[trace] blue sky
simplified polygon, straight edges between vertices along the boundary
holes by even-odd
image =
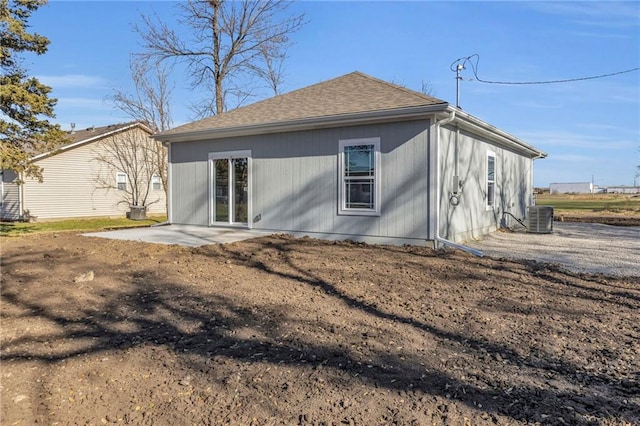
[[[284,91],[289,91],[358,70],[379,78],[420,90],[423,81],[429,82],[434,96],[455,104],[455,73],[449,69],[453,60],[478,53],[480,57],[478,75],[481,79],[497,81],[533,81],[566,79],[604,74],[640,67],[640,2],[430,2],[300,1],[292,9],[305,13],[308,23],[293,36],[294,46],[289,50]],[[475,82],[471,67],[462,72],[461,106],[464,110],[548,152],[549,158],[536,162],[535,185],[546,186],[552,182],[577,182],[594,180],[597,185],[632,185],[640,158],[640,75],[638,71],[607,78],[559,84],[512,86]],[[51,0],[49,4],[37,11],[30,21],[32,29],[52,40],[46,55],[25,57],[25,64],[31,73],[53,88],[53,95],[58,98],[56,121],[68,130],[72,122],[79,128],[129,121],[107,98],[116,89],[131,90],[128,64],[131,53],[140,51],[139,39],[130,26],[141,14],[155,12],[166,21],[175,20],[175,3],[162,1],[127,2],[65,1]],[[189,122],[193,118],[188,106],[195,98],[186,78],[176,71],[173,98],[173,117],[175,125]]]

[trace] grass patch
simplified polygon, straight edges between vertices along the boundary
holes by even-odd
[[[125,218],[117,218],[113,219],[107,218],[77,219],[72,219],[59,221],[27,223],[23,222],[0,222],[0,236],[7,237],[26,235],[35,233],[50,232],[72,231],[81,232],[94,232],[113,229],[143,227],[161,223],[167,220],[165,216],[155,216],[144,220],[132,220]]]
[[[636,195],[611,194],[578,195],[560,194],[541,194],[536,197],[536,205],[549,205],[553,206],[555,210],[561,213],[619,213],[636,215],[640,215],[640,197]]]

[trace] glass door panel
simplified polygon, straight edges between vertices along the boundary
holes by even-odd
[[[250,157],[244,155],[244,151],[229,153],[211,153],[209,157],[211,176],[210,224],[237,224],[246,225],[249,221],[249,172]]]
[[[232,222],[237,223],[248,223],[248,158],[237,158],[231,160],[233,185],[233,215]]]
[[[226,159],[217,159],[213,161],[214,170],[213,175],[214,181],[213,185],[214,189],[214,195],[213,222],[229,222],[229,161]]]

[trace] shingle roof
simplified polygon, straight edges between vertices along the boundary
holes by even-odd
[[[119,131],[138,126],[151,134],[152,130],[143,122],[134,121],[132,122],[109,125],[100,127],[91,127],[86,129],[67,131],[66,138],[63,144],[57,147],[53,150],[41,153],[36,153],[31,159],[31,161],[39,160],[69,149],[88,143],[115,133]]]
[[[220,129],[282,122],[359,113],[441,104],[446,104],[446,102],[375,78],[360,72],[354,72],[349,74],[300,89],[211,117],[180,126],[159,135],[169,135],[196,131]]]
[[[69,131],[67,132],[67,136],[69,139],[69,144],[76,143],[87,139],[94,138],[128,127],[136,123],[134,122],[129,122],[127,123],[123,123],[110,125],[99,127],[91,127],[86,129]]]

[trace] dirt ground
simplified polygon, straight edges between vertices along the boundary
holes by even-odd
[[[562,222],[598,223],[616,226],[640,226],[640,215],[621,215],[623,214],[615,215],[611,214],[606,216],[593,214],[577,214],[574,213],[570,214],[558,214],[555,219]]]
[[[59,232],[2,240],[1,345],[1,424],[132,424],[155,425],[223,424],[377,425],[592,424],[611,425],[640,424],[640,279],[572,274],[544,264],[474,257],[458,251],[435,252],[429,249],[326,242],[278,235],[227,245],[189,248],[100,239]]]

